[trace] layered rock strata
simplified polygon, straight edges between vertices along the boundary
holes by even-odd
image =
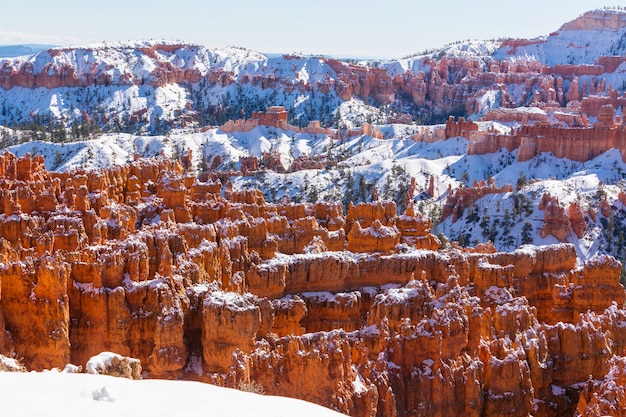
[[[81,89],[99,86],[104,90],[121,89],[130,91],[138,86],[169,87],[186,90],[189,99],[181,101],[177,111],[159,115],[159,121],[173,126],[198,125],[203,120],[219,121],[224,131],[249,130],[260,124],[300,130],[288,124],[286,110],[271,106],[266,113],[257,112],[262,108],[237,106],[229,117],[253,116],[247,120],[230,121],[224,124],[224,113],[234,102],[258,102],[259,98],[281,94],[293,97],[285,102],[288,111],[299,110],[301,98],[310,99],[322,96],[327,104],[319,117],[326,123],[330,123],[341,102],[357,99],[367,103],[405,109],[409,114],[395,112],[386,118],[388,123],[407,122],[414,120],[441,121],[449,114],[485,116],[486,120],[515,121],[523,125],[554,122],[543,110],[551,110],[560,127],[586,128],[589,118],[603,119],[603,106],[624,107],[626,96],[619,95],[615,84],[620,66],[625,62],[620,41],[609,42],[614,31],[624,29],[624,12],[596,10],[585,14],[546,38],[529,40],[513,39],[480,45],[483,52],[470,52],[475,46],[462,45],[468,49],[445,48],[437,52],[387,62],[360,64],[321,57],[304,57],[289,55],[269,59],[253,52],[235,48],[211,51],[199,46],[162,42],[124,43],[106,43],[75,48],[58,48],[42,51],[32,56],[0,60],[0,89],[7,91],[7,122],[29,123],[33,114],[46,114],[48,109],[10,109],[11,89]],[[78,101],[58,104],[60,111],[70,117],[93,119],[110,128],[125,118],[146,128],[155,122],[155,110],[150,104],[121,111],[103,110],[96,105]],[[529,137],[539,150],[543,147],[571,154],[570,159],[587,158],[598,148],[587,143],[590,136],[607,137],[604,133],[568,131],[548,137],[530,130]],[[571,31],[583,29],[591,33],[585,45],[578,35],[566,47],[574,51],[592,49],[594,53],[574,54],[565,61],[565,55],[553,53],[558,40],[572,35]],[[471,147],[476,152],[520,140],[508,135],[488,135]],[[207,98],[227,88],[233,102],[207,106]],[[332,135],[332,131],[313,121],[303,132]],[[555,141],[567,145],[565,139],[575,139],[579,144],[570,147],[553,146]],[[356,131],[377,137],[380,132],[370,127]],[[538,111],[508,111],[522,107]],[[429,132],[426,136],[431,140],[439,138]],[[522,160],[531,153],[519,153]],[[73,107],[80,107],[75,117]]]
[[[219,183],[199,181],[179,163],[163,159],[141,160],[108,170],[47,173],[40,157],[17,158],[7,153],[0,157],[0,173],[4,205],[0,207],[0,352],[22,357],[29,370],[62,367],[69,362],[81,365],[98,352],[110,351],[141,360],[144,376],[196,379],[234,387],[254,381],[267,392],[314,401],[353,416],[481,415],[554,416],[596,410],[594,399],[609,395],[601,384],[586,387],[587,381],[609,381],[626,347],[624,291],[619,282],[621,264],[605,256],[578,266],[574,247],[566,244],[544,247],[527,246],[512,253],[499,253],[487,246],[466,251],[457,248],[439,249],[440,242],[429,233],[430,222],[412,207],[399,217],[394,203],[376,202],[351,206],[345,215],[338,204],[267,204],[258,190],[224,191]]]

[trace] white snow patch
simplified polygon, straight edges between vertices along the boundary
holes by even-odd
[[[211,385],[198,382],[182,381],[142,380],[137,381],[107,376],[86,374],[66,374],[57,372],[31,373],[17,373],[0,372],[0,384],[3,388],[3,396],[2,413],[3,417],[78,417],[87,415],[91,417],[120,417],[153,416],[186,417],[192,415],[206,415],[209,409],[211,415],[238,417],[256,416],[263,417],[290,417],[294,415],[305,417],[337,417],[343,415],[321,406],[290,398],[260,395]]]

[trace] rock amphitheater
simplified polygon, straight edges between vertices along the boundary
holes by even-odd
[[[527,246],[511,253],[498,253],[489,245],[463,250],[443,243],[430,233],[431,222],[411,207],[399,216],[393,203],[378,201],[351,206],[345,215],[340,204],[268,204],[257,190],[236,191],[208,178],[198,178],[181,163],[163,159],[138,159],[130,164],[103,170],[62,173],[47,172],[41,157],[0,156],[2,205],[0,209],[0,353],[21,358],[28,369],[39,370],[85,364],[90,357],[105,350],[140,359],[145,377],[199,380],[232,387],[247,383],[261,384],[266,393],[290,396],[321,404],[353,416],[415,416],[422,415],[511,416],[624,415],[611,409],[626,396],[622,383],[626,378],[626,326],[625,293],[620,281],[621,264],[610,257],[600,257],[578,266],[574,247],[567,244],[542,247]]]

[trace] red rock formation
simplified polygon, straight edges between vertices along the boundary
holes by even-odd
[[[471,132],[478,131],[478,125],[471,120],[466,121],[463,117],[459,118],[458,121],[454,121],[454,116],[450,116],[446,124],[445,134],[447,138],[462,136],[466,137]]]
[[[575,19],[562,25],[559,31],[587,30],[600,29],[619,29],[625,27],[626,25],[621,13],[610,10],[599,10],[588,11]]]
[[[357,368],[367,362],[364,349],[350,342],[349,335],[343,332],[332,332],[328,333],[316,333],[265,342],[249,355],[240,355],[237,359],[238,365],[233,378],[243,382],[253,380],[261,384],[267,394],[280,395],[300,393],[299,397],[308,401],[329,405],[341,412],[354,414],[358,410],[362,410],[358,415],[368,415],[367,410],[375,410],[380,397],[378,388],[368,384]],[[283,352],[275,356],[274,352]],[[266,372],[272,368],[275,372]],[[394,405],[388,405],[393,410]]]
[[[439,239],[431,234],[432,221],[429,219],[415,212],[414,208],[411,204],[405,211],[404,215],[398,217],[396,221],[396,225],[401,235],[402,242],[413,246],[419,249],[437,250],[441,245]]]
[[[435,188],[434,187],[434,176],[431,176],[429,180],[428,189],[428,193],[433,197],[435,197],[434,192]]]
[[[273,106],[268,108],[265,112],[253,112],[251,118],[246,120],[229,120],[219,128],[225,132],[232,132],[236,131],[245,132],[250,131],[260,125],[265,126],[270,126],[290,131],[302,132],[315,135],[320,134],[327,135],[334,139],[335,135],[333,129],[322,128],[319,121],[311,121],[306,128],[302,128],[288,124],[288,113],[283,106]]]
[[[253,112],[252,119],[256,120],[260,125],[279,127],[286,125],[287,123],[288,114],[284,107],[280,106],[269,107],[265,112]]]
[[[240,168],[241,172],[243,176],[247,176],[252,173],[257,172],[259,169],[258,157],[250,156],[246,157],[242,156],[239,158]]]
[[[565,210],[565,208],[560,205],[557,199],[547,193],[543,195],[539,205],[539,209],[544,211],[544,225],[541,230],[541,237],[544,238],[549,235],[553,235],[555,237],[561,242],[565,242],[570,231],[571,230],[570,219]]]
[[[135,358],[125,357],[121,355],[110,352],[102,352],[102,353],[91,358],[87,361],[86,368],[87,372],[91,374],[106,375],[116,377],[120,377],[137,380],[141,379],[141,374],[142,368],[139,360]]]
[[[559,158],[565,158],[582,162],[587,161],[612,148],[616,148],[622,151],[623,157],[626,156],[626,129],[622,126],[615,123],[610,115],[609,107],[605,107],[599,122],[591,127],[570,127],[535,125],[526,125],[510,134],[499,134],[487,131],[471,132],[464,134],[470,141],[468,148],[468,154],[476,154],[493,153],[503,147],[510,151],[519,148],[518,160],[522,162],[527,160],[542,152],[550,152]]]
[[[475,201],[489,194],[495,194],[513,192],[513,185],[507,184],[501,187],[497,187],[494,180],[490,179],[487,183],[483,180],[480,182],[475,181],[471,187],[465,188],[458,188],[455,190],[449,190],[442,213],[442,220],[452,215],[452,221],[455,222],[458,218],[462,216],[465,209],[473,205]]]
[[[252,350],[261,321],[260,310],[258,304],[250,294],[240,295],[233,293],[214,292],[206,295],[202,311],[202,327],[203,367],[210,372],[222,372],[226,371],[231,362],[231,356],[236,349],[240,349],[245,353]]]
[[[610,367],[601,381],[591,379],[591,376],[585,384],[580,396],[575,416],[578,417],[594,417],[609,416],[622,417],[626,415],[626,411],[620,406],[626,402],[626,394],[624,386],[626,385],[626,358],[613,356],[608,363]]]
[[[347,231],[349,231],[353,222],[358,221],[362,227],[368,227],[373,224],[373,222],[377,220],[384,226],[391,226],[396,215],[396,207],[395,203],[388,201],[375,201],[370,203],[360,203],[355,206],[351,204],[346,215]]]
[[[0,175],[8,201],[0,211],[0,301],[0,354],[13,352],[31,369],[61,367],[70,361],[83,365],[92,355],[105,350],[140,359],[147,376],[198,379],[233,387],[251,381],[262,385],[267,393],[289,395],[323,404],[353,416],[468,415],[562,415],[596,409],[594,399],[608,396],[608,391],[595,383],[577,399],[590,374],[597,382],[610,375],[609,357],[626,355],[625,293],[619,281],[622,266],[611,257],[600,257],[577,267],[575,247],[565,244],[541,247],[528,246],[511,253],[497,253],[492,247],[436,251],[429,223],[411,208],[397,217],[395,204],[381,201],[351,206],[345,218],[340,204],[268,204],[257,190],[221,192],[221,184],[186,177],[181,164],[162,159],[133,161],[130,165],[105,170],[54,174],[35,168],[18,180],[14,166],[36,166],[39,159],[0,157]],[[31,197],[44,191],[58,201],[40,212],[33,209]],[[547,210],[554,200],[546,197],[542,207]],[[476,184],[476,189],[491,189],[493,184]],[[577,218],[574,205],[569,217]]]
[[[31,369],[42,370],[53,364],[69,363],[70,355],[69,330],[69,301],[66,291],[70,268],[68,264],[51,256],[47,256],[40,258],[27,258],[23,261],[9,263],[2,273],[1,281],[2,287],[2,308],[6,328],[11,334],[15,349]]]
[[[528,109],[504,108],[496,109],[489,110],[483,118],[485,121],[512,122],[517,122],[524,125],[533,124],[538,122],[543,123],[547,123],[549,120],[549,116],[546,112],[540,111],[528,111]],[[461,136],[468,137],[472,135],[473,139],[477,135],[475,134],[466,133]]]
[[[365,135],[370,136],[377,139],[383,139],[383,133],[376,129],[369,123],[363,123],[360,127],[347,130],[344,134],[344,138],[348,138],[352,137]]]
[[[374,220],[371,226],[366,228],[362,228],[359,222],[355,221],[347,235],[348,241],[347,247],[350,252],[386,252],[391,251],[400,240],[400,232],[394,227],[383,226],[379,220]]]
[[[582,238],[585,232],[586,228],[586,223],[584,214],[580,206],[577,202],[572,202],[569,206],[569,217],[572,229],[578,238]]]
[[[306,329],[301,325],[301,321],[309,314],[306,303],[297,295],[289,298],[276,299],[272,301],[272,326],[270,331],[266,331],[266,333],[274,333],[279,336],[298,335],[305,333]]]

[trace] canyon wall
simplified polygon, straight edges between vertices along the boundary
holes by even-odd
[[[607,75],[615,72],[626,60],[620,56],[599,56],[596,63],[546,65],[534,59],[518,57],[514,60],[498,60],[489,56],[471,56],[461,57],[432,54],[381,65],[360,65],[328,58],[287,56],[271,60],[251,53],[248,61],[236,55],[231,57],[193,45],[148,42],[143,45],[106,45],[77,48],[59,48],[41,52],[33,57],[0,60],[0,88],[7,90],[18,88],[34,89],[81,88],[96,86],[124,87],[148,85],[155,88],[176,84],[190,92],[183,113],[175,116],[193,122],[211,114],[242,101],[257,102],[267,89],[290,95],[295,91],[308,98],[318,95],[326,97],[329,104],[316,117],[330,123],[339,103],[355,98],[380,106],[401,104],[409,114],[398,112],[389,115],[389,121],[409,122],[415,120],[438,121],[450,114],[485,114],[493,110],[532,106],[559,108],[579,107],[588,117],[596,117],[602,105],[622,106],[626,99],[613,90]],[[262,105],[237,105],[233,118],[255,111],[252,119],[262,119],[261,124],[277,125],[287,122],[271,111],[269,116],[255,112],[278,103],[272,99]],[[207,104],[210,89],[237,86],[228,90],[231,102]],[[103,113],[94,107],[84,107],[84,111],[91,117],[106,123],[114,114]],[[502,43],[501,48],[517,49],[534,41],[509,40]],[[135,109],[127,115],[133,123],[147,123],[140,113],[143,109]],[[251,129],[255,125],[242,120],[224,129]],[[293,111],[296,102],[282,100]],[[20,112],[26,115],[32,109],[24,109]],[[311,125],[310,130],[319,130],[319,126]]]
[[[179,163],[164,159],[142,160],[106,170],[47,173],[40,157],[16,157],[6,152],[0,159],[3,204],[0,208],[0,351],[23,358],[29,370],[62,367],[69,362],[81,365],[103,350],[141,359],[144,376],[195,379],[233,387],[252,382],[262,385],[266,393],[292,396],[322,404],[353,416],[481,415],[555,416],[593,409],[603,386],[584,387],[590,377],[601,382],[625,353],[625,294],[619,280],[622,265],[608,256],[577,266],[575,248],[566,244],[544,247],[527,246],[512,253],[498,253],[488,246],[465,251],[456,247],[440,250],[441,242],[430,234],[430,222],[412,207],[399,217],[394,202],[375,202],[353,206],[344,215],[341,204],[268,204],[257,190],[234,192],[215,182],[201,182]]]
[[[601,108],[596,122],[593,126],[579,127],[567,127],[542,123],[521,125],[510,134],[505,134],[487,130],[479,131],[476,123],[461,118],[456,122],[452,116],[447,122],[445,132],[446,138],[461,136],[469,140],[467,154],[480,154],[493,153],[503,148],[509,151],[518,150],[518,158],[520,162],[526,161],[543,152],[550,152],[558,158],[564,158],[581,162],[589,161],[602,153],[614,148],[618,149],[622,152],[622,157],[626,162],[626,126],[613,120],[614,108],[610,103]]]
[[[334,130],[321,127],[320,121],[311,121],[304,129],[290,124],[287,122],[288,113],[283,106],[274,106],[269,108],[264,112],[253,112],[252,117],[246,120],[240,119],[235,121],[229,120],[220,127],[221,130],[228,133],[237,131],[240,132],[248,132],[260,125],[276,127],[284,130],[315,135],[321,134],[334,138],[335,134]]]

